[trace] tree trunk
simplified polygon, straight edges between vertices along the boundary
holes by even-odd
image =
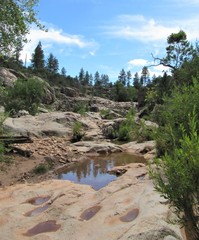
[[[187,240],[199,240],[199,229],[198,229],[196,221],[194,221],[194,215],[191,214],[191,211],[186,211],[185,214],[185,232]]]

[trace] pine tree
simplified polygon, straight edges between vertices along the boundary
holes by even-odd
[[[61,70],[61,75],[65,77],[66,77],[67,70],[66,72],[66,70],[63,66]]]
[[[58,72],[59,68],[59,64],[57,58],[55,57],[54,56],[51,52],[47,60],[47,66],[46,66],[48,71],[53,74],[56,74]]]
[[[32,68],[37,71],[43,71],[45,66],[44,55],[44,53],[42,49],[42,45],[41,42],[39,42],[32,55],[31,64],[32,62]]]
[[[94,82],[95,86],[99,86],[100,84],[100,75],[98,71],[97,70],[94,76]]]
[[[130,87],[130,83],[132,76],[131,71],[128,71],[127,74],[127,87]]]
[[[126,85],[126,77],[127,77],[126,73],[124,69],[122,69],[119,74],[118,78],[119,82],[121,82],[125,87]]]

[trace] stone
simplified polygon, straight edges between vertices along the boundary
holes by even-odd
[[[9,69],[0,67],[0,84],[1,82],[3,86],[13,86],[14,82],[18,79],[17,78],[13,73],[11,73]]]
[[[8,239],[23,240],[27,239],[27,233],[33,234],[36,226],[43,226],[45,222],[55,223],[56,228],[46,227],[45,231],[39,228],[36,235],[31,237],[31,239],[65,240],[66,239],[75,240],[79,239],[84,240],[104,239],[113,240],[182,240],[183,238],[179,227],[168,224],[168,218],[170,211],[168,204],[161,204],[162,199],[158,193],[154,191],[153,184],[147,175],[144,180],[137,179],[136,176],[146,173],[146,166],[143,164],[129,164],[126,173],[100,190],[96,191],[87,185],[83,185],[75,184],[69,181],[59,180],[51,180],[35,184],[20,184],[4,188],[0,188],[0,223],[1,239]],[[33,215],[28,213],[34,213]]]

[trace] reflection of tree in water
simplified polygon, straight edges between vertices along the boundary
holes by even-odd
[[[115,166],[126,164],[134,162],[143,162],[143,159],[130,155],[131,154],[121,153],[123,154],[118,154],[110,156],[103,156],[82,161],[69,168],[65,174],[72,172],[74,176],[76,176],[78,182],[81,182],[81,180],[86,178],[90,176],[92,178],[97,178],[99,174],[100,175],[106,174],[108,170],[109,170]]]
[[[81,181],[82,178],[86,178],[89,176],[91,176],[95,178],[100,174],[106,174],[108,169],[110,169],[110,166],[114,166],[113,160],[101,159],[88,159],[90,160],[85,160],[81,162],[70,168],[68,172],[72,172],[75,176],[76,175],[78,182],[82,182]]]

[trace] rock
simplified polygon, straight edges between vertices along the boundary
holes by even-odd
[[[32,136],[42,136],[40,137],[49,136],[67,136],[71,135],[72,127],[73,123],[79,118],[79,114],[70,113],[62,112],[50,112],[48,113],[41,113],[36,116],[26,115],[28,116],[23,116],[19,118],[8,118],[5,120],[3,124],[3,128],[8,130],[12,132],[14,134],[18,134]]]
[[[12,116],[14,117],[12,118],[20,118],[18,117],[29,115],[29,112],[25,110],[20,110]]]
[[[82,142],[78,142],[71,144],[71,146],[72,148],[80,153],[87,153],[96,155],[96,153],[99,154],[107,154],[119,152],[122,152],[122,148],[119,146],[115,144],[109,142],[103,141],[98,142],[94,141],[80,141]]]
[[[138,164],[130,164],[127,172],[105,187],[97,191],[86,185],[81,185],[62,180],[53,180],[42,182],[38,184],[21,184],[0,189],[0,223],[1,239],[5,239],[26,240],[29,233],[30,239],[66,240],[65,239],[75,240],[79,239],[84,240],[106,239],[111,240],[168,240],[183,240],[179,227],[168,224],[167,220],[170,213],[168,205],[159,203],[163,200],[154,189],[151,180],[146,176],[144,180],[139,180],[136,176],[141,175],[146,172],[146,166]]]
[[[92,104],[94,105],[90,106],[90,110],[89,108],[90,112],[99,112],[99,108],[96,104]]]
[[[124,152],[125,151],[130,153],[139,154],[146,154],[150,152],[152,153],[150,154],[154,154],[155,148],[155,141],[145,141],[147,142],[139,143],[135,142],[131,142],[124,144],[121,145],[121,146]],[[152,151],[154,152],[151,152]]]
[[[1,82],[3,86],[13,86],[14,82],[18,79],[17,78],[13,73],[11,73],[9,69],[0,67],[0,84]]]
[[[78,89],[67,87],[62,87],[60,90],[60,92],[69,97],[78,97],[80,93]]]

